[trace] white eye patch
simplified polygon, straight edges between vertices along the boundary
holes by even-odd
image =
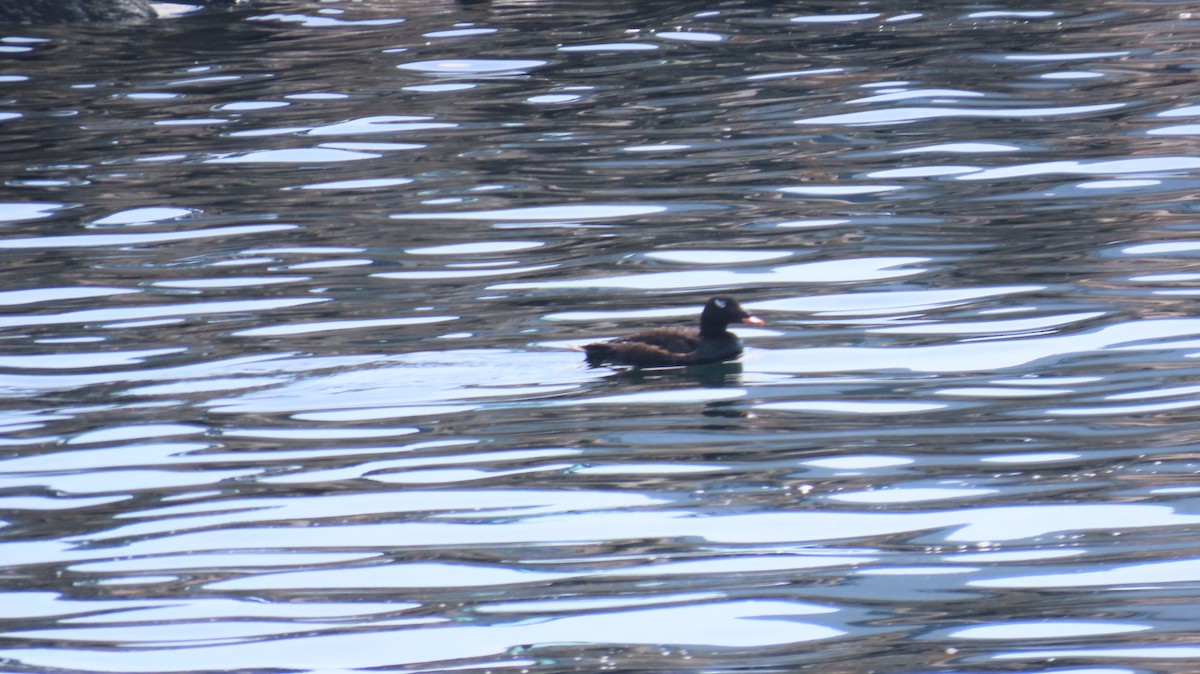
[[[718,307],[723,309],[727,307],[727,303],[723,299],[714,299],[714,304]]]

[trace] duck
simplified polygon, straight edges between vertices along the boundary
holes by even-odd
[[[696,365],[721,362],[738,357],[742,352],[742,341],[727,329],[733,322],[762,327],[764,321],[750,314],[733,297],[717,296],[707,300],[700,315],[698,328],[671,327],[650,329],[627,336],[583,346],[587,363],[594,367],[605,365],[622,365],[638,367],[662,367]]]

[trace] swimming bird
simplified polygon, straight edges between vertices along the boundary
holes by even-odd
[[[694,365],[719,362],[735,358],[742,353],[742,344],[739,338],[727,330],[728,324],[737,323],[762,326],[765,322],[747,312],[733,297],[719,296],[708,299],[699,319],[699,328],[655,328],[612,340],[589,344],[582,347],[588,363],[593,366],[608,364],[647,367]]]

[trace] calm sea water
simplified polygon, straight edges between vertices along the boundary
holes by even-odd
[[[1193,4],[1166,2],[762,2],[290,0],[136,27],[0,27],[0,574],[0,667],[7,672],[487,671],[492,672],[1174,673],[1194,670],[1200,629],[1200,201],[1200,17]],[[707,296],[734,294],[768,324],[739,331],[748,347],[739,363],[624,373],[587,367],[571,346],[651,326],[692,323]]]

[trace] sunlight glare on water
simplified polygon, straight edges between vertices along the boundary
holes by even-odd
[[[0,668],[14,672],[468,671],[541,673],[610,671],[1059,672],[1175,674],[1192,666],[1200,568],[1200,323],[1191,307],[1200,290],[1196,71],[1200,18],[1179,3],[1128,0],[1034,6],[952,3],[665,3],[558,0],[276,0],[130,26],[0,26],[1,255],[7,260],[0,309],[0,555],[8,583],[0,593]],[[689,368],[588,368],[578,346],[645,328],[692,324],[709,296],[732,295],[767,324],[733,326],[746,351],[733,361]]]

